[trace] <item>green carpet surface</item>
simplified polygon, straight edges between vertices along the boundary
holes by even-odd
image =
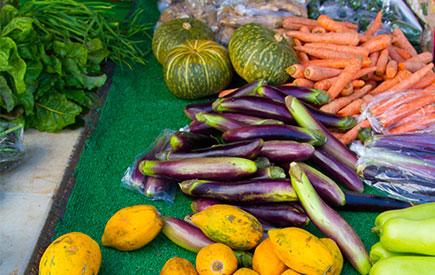
[[[154,204],[162,214],[181,218],[190,213],[190,200],[178,192],[173,204],[149,201],[144,196],[121,187],[120,183],[124,172],[138,154],[148,147],[163,129],[178,129],[187,124],[188,120],[183,113],[183,107],[189,102],[173,97],[164,84],[161,66],[151,54],[147,66],[137,66],[132,70],[116,68],[111,87],[104,106],[100,109],[100,118],[95,130],[87,141],[74,174],[76,180],[74,188],[68,202],[64,217],[58,223],[56,229],[56,237],[68,232],[78,231],[88,234],[101,245],[101,237],[107,220],[119,209],[136,204]],[[131,252],[121,252],[101,246],[103,258],[100,274],[158,274],[165,261],[174,256],[184,257],[194,263],[195,254],[178,247],[161,234],[156,239],[142,249]],[[361,212],[357,213],[343,212],[343,216],[354,228],[364,241],[367,249],[377,240],[377,236],[370,231],[376,214]],[[158,20],[158,13],[156,1],[146,0],[139,4],[145,8],[145,19],[154,22]],[[346,264],[342,274],[357,274],[350,265]],[[309,230],[321,236],[313,226],[308,226]]]

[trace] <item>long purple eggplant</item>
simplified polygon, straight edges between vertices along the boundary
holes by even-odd
[[[283,93],[278,89],[274,87],[269,85],[265,85],[265,86],[260,87],[255,90],[255,94],[259,96],[264,97],[275,100],[279,102],[284,102],[286,95]]]
[[[282,203],[280,204],[262,204],[248,205],[232,204],[250,213],[260,220],[265,221],[265,222],[277,227],[303,226],[308,224],[309,220],[303,211],[300,210],[300,207],[295,207],[292,205],[297,203]],[[191,207],[194,212],[199,212],[212,205],[222,203],[222,202],[216,200],[204,199],[197,199],[192,201]]]
[[[177,245],[185,249],[196,253],[202,248],[214,242],[204,235],[201,230],[187,222],[183,220],[171,217],[163,217],[164,225],[162,229],[162,232],[166,237]]]
[[[268,166],[270,167],[261,168],[257,169],[257,171],[253,176],[251,179],[282,179],[286,178],[286,175],[284,169],[278,166]]]
[[[216,113],[198,113],[195,117],[198,121],[202,122],[209,126],[218,130],[224,132],[231,129],[239,128],[245,126],[246,126],[246,124],[233,119],[228,118],[220,114]]]
[[[345,205],[346,201],[345,194],[335,182],[331,179],[316,169],[306,164],[302,163],[298,163],[300,167],[305,173],[317,192],[325,201],[334,206],[341,206]]]
[[[244,96],[240,97],[218,98],[212,105],[214,110],[218,112],[230,112],[241,113],[260,117],[265,118],[276,119],[282,121],[286,123],[294,123],[294,120],[291,115],[287,110],[285,106],[281,103],[271,99],[254,96]]]
[[[317,148],[313,155],[311,159],[314,163],[318,165],[333,178],[336,179],[350,190],[358,192],[363,192],[364,188],[363,183],[356,172],[336,159],[335,156],[333,156],[323,148]]]
[[[235,141],[258,138],[261,138],[265,140],[292,140],[301,142],[305,142],[315,146],[319,146],[325,143],[326,140],[322,133],[316,130],[307,129],[295,126],[285,125],[252,125],[233,129],[226,131],[222,136],[225,141]]]
[[[176,191],[174,187],[175,185],[173,181],[169,179],[163,178],[159,178],[148,176],[146,176],[143,184],[144,188],[144,195],[153,200],[163,200],[169,202],[173,202],[175,195]]]
[[[178,180],[199,179],[226,180],[231,180],[245,178],[256,173],[257,169],[255,162],[244,158],[232,157],[216,157],[212,158],[200,158],[160,161],[154,161],[146,160],[141,162],[139,170],[146,175],[170,178]]]
[[[226,113],[221,113],[221,115],[227,118],[235,120],[248,125],[279,125],[284,124],[282,121],[273,119],[267,119],[254,116],[237,113],[232,113],[224,112]]]
[[[266,180],[250,180],[239,182],[221,182],[205,180],[190,180],[179,183],[182,193],[195,197],[208,198],[232,202],[253,202],[257,203],[266,202],[289,202],[297,200],[296,194],[290,184],[288,179],[270,179]]]
[[[189,118],[193,120],[194,119],[196,114],[202,112],[211,112],[212,110],[212,102],[208,102],[206,103],[190,104],[186,106],[185,105],[184,111],[185,115]]]
[[[210,135],[219,134],[219,131],[209,126],[202,122],[200,122],[196,120],[192,120],[188,127],[189,132],[196,134],[206,135]]]
[[[387,197],[370,194],[359,193],[347,191],[345,193],[346,200],[346,204],[339,208],[341,210],[373,212],[381,212],[389,210],[406,208],[412,206],[412,204],[408,202],[402,201]]]
[[[310,129],[315,129],[322,132],[325,137],[326,135],[326,142],[322,148],[336,159],[336,162],[340,162],[346,165],[351,169],[355,169],[357,159],[354,153],[352,152],[336,138],[320,123],[315,119],[313,117],[304,105],[296,98],[292,96],[287,96],[285,100],[285,104],[292,115],[300,126]]]
[[[265,142],[261,150],[260,155],[268,158],[273,162],[285,162],[300,161],[305,160],[310,158],[314,152],[314,148],[311,144],[305,143],[301,143],[293,141],[285,140],[273,140]]]
[[[290,164],[290,172],[291,182],[306,213],[314,224],[326,235],[335,241],[346,258],[360,274],[368,274],[370,270],[371,266],[368,254],[360,238],[349,224],[335,211],[326,204],[318,195],[306,175],[296,162]]]
[[[323,105],[329,102],[330,98],[328,94],[325,91],[321,90],[295,86],[280,86],[276,88],[279,90],[279,91],[287,96],[292,96],[304,101],[305,102],[316,105]]]
[[[266,84],[266,81],[264,80],[257,80],[255,81],[247,84],[239,88],[233,92],[223,97],[238,97],[252,94],[257,88],[262,86]]]
[[[196,134],[189,132],[180,131],[175,133],[175,134],[171,136],[170,141],[171,150],[175,152],[184,152],[189,151],[195,149],[207,147],[211,146],[217,143],[215,139],[209,136],[198,134]]]
[[[357,123],[357,120],[351,116],[339,116],[321,111],[317,109],[306,104],[304,104],[307,109],[308,109],[312,116],[324,126],[329,128],[333,128],[341,131],[345,131],[350,129],[354,127]]]
[[[242,157],[252,159],[256,157],[260,152],[264,142],[260,139],[256,139],[254,140],[250,140],[224,144],[215,145],[211,147],[195,150],[185,153],[181,152],[179,153],[175,152],[167,151],[157,154],[157,158],[160,160],[171,160],[192,158],[209,157]]]

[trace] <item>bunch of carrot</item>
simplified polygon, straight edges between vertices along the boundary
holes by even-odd
[[[382,25],[382,15],[380,11],[365,33],[357,33],[357,26],[351,23],[336,21],[325,15],[319,16],[317,20],[291,16],[283,19],[283,29],[278,30],[294,40],[295,49],[301,62],[288,67],[287,71],[295,80],[288,85],[295,85],[319,89],[327,91],[331,99],[329,103],[321,107],[320,110],[344,116],[357,116],[372,101],[374,96],[391,91],[402,91],[415,90],[435,93],[435,75],[433,71],[432,54],[428,52],[418,54],[400,29],[396,29],[390,34],[376,34]],[[345,144],[352,142],[357,136],[360,128],[370,127],[370,122],[364,120],[346,133],[337,133],[336,136]],[[421,108],[426,107],[414,103],[413,107]]]

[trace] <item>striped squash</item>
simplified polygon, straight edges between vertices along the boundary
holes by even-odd
[[[166,60],[167,55],[174,47],[179,45],[183,43],[188,40],[202,39],[211,40],[215,39],[211,30],[207,25],[200,21],[196,19],[190,18],[184,18],[182,19],[175,19],[164,23],[158,27],[153,36],[152,46],[152,50],[159,63],[164,64]]]
[[[176,47],[168,54],[167,61],[164,67],[164,75],[166,84],[170,91],[176,96],[181,98],[190,99],[198,98],[217,93],[224,88],[230,83],[232,75],[232,70],[227,51],[224,47],[213,41],[207,40],[190,40]]]
[[[259,24],[251,23],[239,27],[234,33],[228,44],[230,59],[235,70],[240,76],[248,82],[252,82],[256,80],[262,79],[272,84],[281,84],[287,81],[289,77],[285,70],[289,66],[297,62],[297,57],[290,43],[279,34],[274,32]]]

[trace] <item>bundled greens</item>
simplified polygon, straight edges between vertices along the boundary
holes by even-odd
[[[140,11],[133,14],[128,22],[121,23],[115,20],[113,16],[115,5],[104,2],[77,2],[72,0],[58,1],[33,0],[28,2],[18,9],[10,5],[0,6],[0,118],[9,120],[24,118],[27,127],[33,127],[39,130],[53,132],[76,123],[76,118],[92,106],[96,98],[94,91],[106,82],[107,76],[102,72],[101,65],[107,58],[131,66],[132,62],[144,64],[144,58],[148,51],[144,44],[148,36],[146,32],[151,26],[139,23]]]

